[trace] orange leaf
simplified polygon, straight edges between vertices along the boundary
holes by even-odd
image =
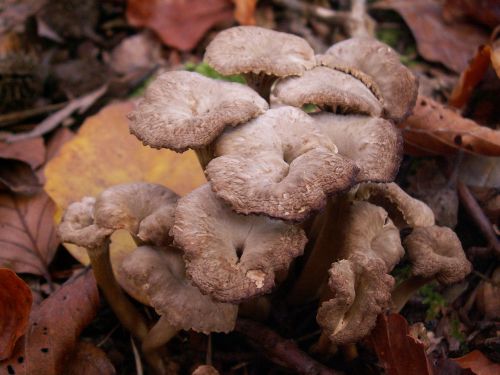
[[[464,369],[470,369],[474,374],[479,375],[496,375],[500,374],[500,365],[493,362],[488,359],[483,353],[478,350],[475,350],[462,357],[453,359],[457,363]]]
[[[244,25],[255,25],[256,23],[255,17],[255,13],[257,2],[257,0],[232,0],[235,4],[235,13],[234,11],[235,18],[239,24]]]
[[[12,271],[8,269],[0,269],[0,361],[10,357],[17,341],[26,331],[28,324],[33,299],[31,291],[27,284]]]

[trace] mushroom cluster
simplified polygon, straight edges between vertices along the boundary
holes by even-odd
[[[402,140],[395,123],[407,117],[416,102],[417,82],[411,72],[400,63],[398,55],[389,47],[371,38],[353,38],[337,44],[318,56],[305,40],[293,35],[251,26],[239,26],[220,32],[207,48],[204,61],[222,75],[242,74],[248,85],[219,81],[186,71],[165,72],[150,85],[130,116],[130,131],[147,146],[183,152],[189,148],[196,151],[209,183],[180,198],[164,186],[142,183],[119,185],[105,190],[96,199],[87,197],[69,206],[60,226],[61,239],[87,248],[98,284],[122,323],[140,340],[147,360],[160,373],[165,369],[157,350],[180,330],[192,330],[203,333],[232,331],[241,305],[254,303],[257,297],[269,293],[281,283],[286,285],[290,305],[320,298],[317,320],[324,332],[321,340],[337,345],[354,343],[371,331],[377,315],[389,307],[400,308],[415,288],[435,278],[441,283],[453,283],[466,275],[470,268],[454,232],[435,226],[433,212],[393,183],[402,155]],[[109,237],[117,229],[129,230],[138,248],[118,264],[111,264],[109,257]],[[394,280],[389,273],[406,253],[413,265],[413,277],[394,289]],[[154,308],[160,319],[151,327],[130,302],[121,287],[137,300]],[[402,245],[400,230],[406,228],[413,230]],[[112,269],[120,276],[116,282]]]

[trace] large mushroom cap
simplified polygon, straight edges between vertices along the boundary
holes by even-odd
[[[459,239],[455,233],[447,227],[430,226],[426,227],[415,228],[405,239],[405,245],[412,267],[412,274],[426,278],[436,278],[441,284],[450,284],[458,281],[464,278],[471,270],[471,264],[466,258]]]
[[[267,102],[249,87],[236,83],[220,81],[205,77],[197,73],[184,71],[170,71],[159,76],[146,90],[144,97],[139,103],[137,109],[129,115],[130,122],[130,131],[145,144],[155,148],[167,148],[180,152],[184,151],[189,148],[200,148],[212,142],[223,130],[227,126],[234,126],[246,122],[264,112],[268,107]]]
[[[353,67],[369,75],[378,86],[384,99],[384,110],[388,118],[396,121],[400,121],[408,115],[415,104],[417,96],[418,86],[417,80],[410,70],[400,63],[398,54],[388,46],[372,38],[362,37],[356,37],[337,43],[328,49],[325,55],[330,55],[338,59],[339,66],[348,66]],[[330,66],[335,62],[329,61],[324,63]]]
[[[322,133],[328,136],[337,147],[340,155],[344,156],[354,161],[360,170],[357,176],[357,182],[371,181],[376,182],[392,182],[396,176],[402,158],[403,144],[400,132],[394,125],[384,119],[358,115],[338,115],[326,113],[319,113],[312,116]]]
[[[358,169],[353,162],[337,154],[337,150],[333,143],[316,128],[313,120],[300,109],[292,107],[280,107],[269,111],[241,127],[224,132],[215,145],[215,157],[207,166],[206,173],[214,192],[231,206],[237,212],[247,214],[263,214],[273,217],[289,220],[303,220],[314,210],[322,208],[326,204],[327,195],[348,189],[354,182]]]
[[[314,104],[322,108],[333,112],[346,113],[369,114],[367,115],[378,116],[382,113],[382,104],[364,83],[350,75],[338,70],[328,68],[319,66],[307,71],[301,77],[289,77],[281,79],[274,85],[271,94],[271,104],[275,107],[279,105],[288,105],[300,108],[306,104]]]
[[[231,304],[216,302],[209,297],[204,295],[186,279],[184,262],[180,252],[172,248],[155,248],[147,246],[140,246],[123,261],[122,268],[126,275],[128,282],[132,283],[135,290],[141,290],[149,304],[163,317],[167,319],[172,326],[181,329],[206,333],[215,332],[229,332],[233,330],[236,319],[238,307]]]
[[[358,252],[351,255],[350,259],[333,263],[329,271],[329,287],[334,297],[322,303],[317,314],[317,321],[324,330],[334,344],[341,345],[355,342],[367,335],[375,326],[377,316],[388,305],[390,298],[390,292],[394,284],[394,280],[391,276],[386,274],[386,267],[381,259],[373,258]]]
[[[109,188],[102,192],[98,197],[95,204],[95,221],[98,226],[114,230],[125,229],[145,243],[157,245],[165,245],[171,243],[169,232],[173,222],[175,208],[178,198],[177,194],[162,185],[141,182],[116,185]]]
[[[203,293],[210,294],[216,301],[237,302],[269,292],[274,285],[276,272],[287,270],[292,259],[302,254],[307,239],[301,228],[283,222],[260,216],[245,216],[236,214],[213,194],[208,183],[179,200],[175,215],[175,223],[172,230],[175,242],[184,251],[187,273]]]
[[[300,75],[306,70],[312,68],[315,64],[314,51],[304,39],[294,35],[253,26],[240,26],[227,29],[219,33],[207,47],[203,60],[220,73],[224,75],[229,75],[243,73],[263,73],[280,77],[292,75]]]

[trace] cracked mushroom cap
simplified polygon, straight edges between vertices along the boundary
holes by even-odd
[[[92,197],[84,197],[81,201],[70,204],[66,210],[58,228],[58,232],[62,242],[65,242],[88,248],[99,247],[111,235],[112,230],[98,227],[94,222],[94,209],[96,200]]]
[[[412,267],[412,274],[426,278],[434,278],[442,284],[451,284],[462,280],[471,270],[471,264],[466,258],[460,241],[454,231],[446,227],[430,226],[426,227],[415,228],[405,239],[405,245]]]
[[[209,144],[223,131],[226,126],[235,126],[244,123],[266,111],[268,107],[268,103],[249,87],[236,83],[217,80],[205,77],[197,73],[184,71],[170,71],[159,76],[146,90],[144,97],[139,103],[136,110],[129,114],[130,124],[130,131],[146,145],[156,148],[168,148],[181,153],[189,148],[197,149]]]
[[[98,197],[95,204],[95,221],[98,226],[114,230],[125,229],[145,243],[159,246],[171,244],[169,233],[170,229],[173,224],[175,207],[178,199],[178,195],[162,185],[140,182],[112,186],[101,193]]]
[[[324,56],[320,59],[323,64],[330,66],[335,65],[352,67],[370,76],[378,87],[384,99],[384,111],[386,117],[397,122],[401,121],[408,115],[415,104],[417,96],[418,86],[418,82],[416,78],[408,68],[401,64],[399,56],[392,48],[372,38],[362,37],[356,37],[335,44],[327,50]]]
[[[226,302],[238,302],[269,292],[274,286],[276,272],[287,270],[290,263],[294,258],[302,254],[307,239],[302,229],[291,224],[261,216],[248,216],[238,215],[214,195],[209,185],[206,184],[179,200],[175,215],[175,223],[171,232],[177,245],[183,250],[186,263],[187,274],[203,293],[211,295],[216,300]]]
[[[365,200],[382,207],[388,212],[391,218],[399,228],[412,227],[410,228],[431,226],[435,224],[435,219],[433,211],[423,202],[410,196],[395,183],[364,183],[359,185],[356,195],[356,199]]]
[[[315,58],[314,51],[304,39],[294,35],[254,26],[239,26],[224,30],[217,35],[207,47],[204,57],[204,61],[222,75],[230,75],[244,73],[252,73],[257,74],[262,73],[279,77],[294,75],[301,75],[305,70],[310,69],[315,65]]]
[[[394,279],[386,273],[386,266],[382,260],[370,257],[357,251],[349,258],[333,263],[329,271],[329,287],[334,297],[322,303],[317,314],[317,322],[324,330],[334,344],[339,345],[353,343],[367,335],[375,326],[377,317],[389,304],[391,293],[394,283]]]
[[[148,304],[154,308],[158,314],[167,319],[172,326],[185,330],[192,330],[207,334],[211,332],[229,332],[233,330],[235,323],[238,309],[237,305],[230,304],[213,301],[209,296],[204,295],[186,278],[184,262],[180,251],[170,247],[165,248],[145,246],[140,246],[124,259],[122,266],[127,282],[133,284],[133,288],[143,293]]]
[[[312,116],[317,126],[323,134],[327,135],[337,147],[340,155],[344,156],[354,161],[360,170],[357,178],[358,182],[372,181],[377,182],[392,182],[396,176],[403,155],[403,143],[400,131],[391,123],[381,118],[357,115],[339,115],[327,113],[317,113]]]
[[[347,190],[353,185],[358,169],[353,162],[338,154],[335,145],[316,128],[312,118],[299,109],[292,107],[280,107],[269,111],[241,127],[224,132],[215,144],[215,156],[208,165],[205,172],[214,192],[237,212],[245,214],[261,214],[281,219],[298,221],[307,218],[312,211],[321,209],[326,203],[327,195]]]
[[[382,104],[367,86],[360,80],[344,72],[326,67],[319,66],[307,71],[301,77],[289,77],[278,80],[274,86],[271,93],[271,104],[273,108],[282,105],[288,105],[300,108],[307,104],[313,104],[323,109],[329,110],[335,113],[350,113],[365,114],[375,116],[380,116],[382,112]]]

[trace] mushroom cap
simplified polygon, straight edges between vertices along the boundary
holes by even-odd
[[[404,242],[412,267],[412,274],[426,278],[436,278],[437,281],[443,284],[451,284],[461,280],[472,270],[471,265],[465,256],[461,243],[454,231],[447,227],[429,226],[416,228],[406,238]]]
[[[230,75],[244,73],[252,73],[256,74],[263,73],[280,77],[295,75],[301,75],[305,70],[310,69],[315,65],[315,58],[314,51],[304,39],[294,35],[254,26],[239,26],[224,30],[217,35],[207,47],[204,57],[204,61],[222,75]]]
[[[173,222],[175,208],[178,199],[178,195],[164,186],[150,183],[140,182],[136,183],[120,184],[111,187],[102,192],[98,197],[95,204],[95,221],[98,226],[114,230],[125,229],[146,243],[160,246],[170,244],[169,232]]]
[[[274,86],[271,93],[271,106],[288,105],[297,107],[301,107],[306,104],[315,104],[321,108],[330,109],[335,112],[365,114],[376,116],[382,115],[382,104],[364,83],[350,75],[340,71],[326,67],[319,66],[307,71],[301,77],[291,77],[283,78],[277,81]]]
[[[410,113],[416,102],[418,87],[418,81],[411,71],[400,62],[399,55],[390,47],[372,38],[364,37],[356,37],[335,44],[326,51],[325,55],[331,55],[338,59],[339,66],[346,66],[353,67],[369,75],[377,85],[384,99],[384,110],[386,117],[397,122],[401,121]],[[324,58],[324,63],[329,65],[335,63],[331,60],[327,62]]]
[[[425,227],[435,225],[435,220],[434,213],[426,204],[419,200],[414,198],[409,195],[395,183],[364,183],[359,185],[356,195],[356,199],[365,200],[382,207],[388,212],[391,218],[399,228],[412,227]]]
[[[143,99],[139,102],[136,110],[129,114],[130,124],[130,131],[146,145],[156,148],[168,148],[178,152],[182,152],[189,148],[200,148],[211,143],[227,126],[234,126],[244,123],[266,111],[268,107],[268,103],[249,87],[236,83],[217,80],[205,77],[195,72],[179,71],[170,71],[161,75],[147,88]]]
[[[403,155],[403,141],[399,129],[384,119],[358,115],[339,115],[321,112],[312,116],[322,133],[328,136],[337,147],[340,155],[344,156],[354,161],[361,171],[357,176],[357,182],[371,181],[376,182],[392,182],[396,176]]]
[[[299,109],[292,107],[280,107],[269,111],[241,127],[225,131],[215,145],[215,157],[208,165],[205,172],[214,192],[240,214],[262,214],[287,220],[303,220],[314,210],[319,210],[325,205],[328,194],[344,191],[353,185],[358,169],[354,163],[338,154],[335,145],[316,128],[312,118]]]
[[[386,266],[382,260],[370,257],[360,252],[356,252],[346,259],[333,263],[329,271],[329,287],[333,294],[333,298],[322,303],[318,310],[317,317],[318,324],[323,328],[333,343],[339,345],[354,343],[368,334],[375,327],[377,315],[382,312],[389,303],[394,280],[390,275],[386,274]]]
[[[149,304],[155,309],[158,314],[166,318],[172,326],[186,330],[192,330],[207,334],[211,332],[229,332],[233,330],[236,321],[238,306],[214,301],[208,296],[203,295],[186,277],[184,263],[181,252],[171,247],[168,248],[141,246],[124,259],[122,267],[127,279],[136,290],[141,290]]]
[[[58,228],[58,232],[62,242],[65,242],[88,248],[92,248],[97,247],[103,244],[111,234],[113,230],[102,228],[94,224],[94,216],[95,198],[91,197],[84,197],[81,201],[70,204],[66,210]]]
[[[220,373],[213,367],[209,365],[199,365],[192,374],[193,375],[219,375]]]
[[[269,292],[275,283],[276,272],[287,270],[290,263],[294,258],[302,254],[307,239],[303,230],[296,226],[261,216],[248,216],[238,215],[214,195],[209,185],[205,184],[179,200],[175,215],[175,223],[171,232],[177,245],[183,250],[188,275],[203,293],[209,294],[218,301],[231,302],[239,302],[249,298]]]

